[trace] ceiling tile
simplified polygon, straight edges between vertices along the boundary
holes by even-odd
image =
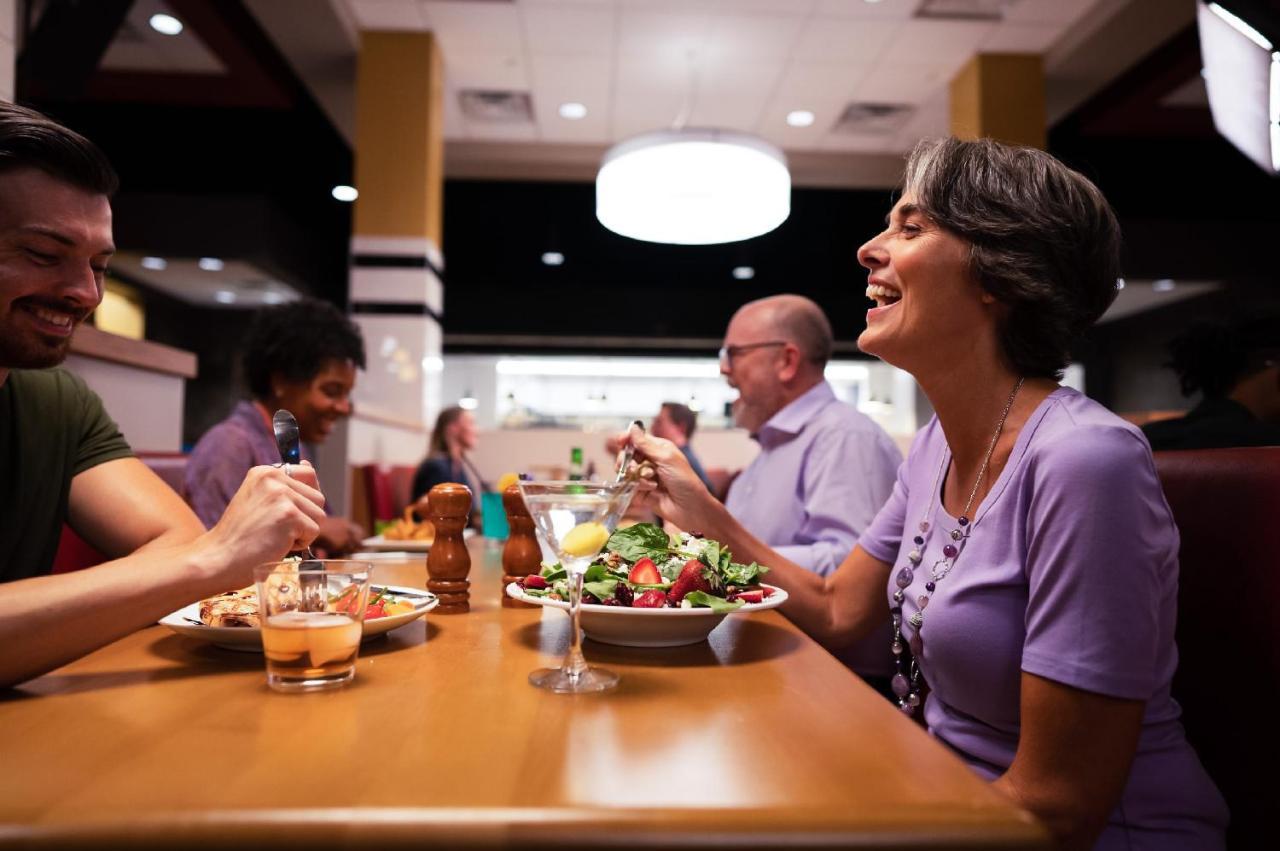
[[[425,25],[416,0],[349,0],[350,7],[361,30],[422,30]]]
[[[688,123],[690,127],[724,128],[746,133],[752,133],[761,115],[763,104],[759,97],[742,96],[737,98],[723,97],[712,100],[706,99],[699,100],[693,108]]]
[[[982,42],[996,28],[993,22],[983,22],[923,20],[910,20],[903,24],[880,57],[882,61],[904,64],[942,64],[958,67],[971,56]]]
[[[532,58],[532,89],[535,115],[543,140],[558,142],[609,142],[611,132],[612,62],[608,57],[547,55],[535,54]],[[581,103],[588,109],[586,117],[576,120],[563,119],[558,112],[560,104],[570,101]]]
[[[1018,0],[1007,9],[1004,21],[1014,23],[1055,23],[1063,26],[1081,18],[1099,4],[1099,0]]]
[[[792,64],[781,78],[775,90],[775,96],[787,99],[795,103],[791,108],[805,108],[802,101],[848,100],[852,97],[858,85],[875,66],[870,63],[858,65],[849,65],[841,63],[827,63],[806,62]]]
[[[468,120],[468,138],[485,141],[538,141],[538,131],[533,123],[490,123]]]
[[[889,135],[849,134],[835,133],[827,133],[819,147],[819,150],[861,153],[890,153],[898,150],[896,137]]]
[[[559,54],[582,53],[605,55],[613,53],[615,38],[615,9],[610,5],[599,4],[590,6],[549,4],[519,6],[529,50],[536,53],[555,53]]]
[[[617,57],[615,65],[615,85],[618,90],[624,90],[634,93],[659,93],[679,99],[683,97],[690,84],[692,73],[689,61],[686,56],[670,56],[662,59],[623,54]]]
[[[527,90],[529,86],[529,75],[520,54],[490,53],[461,51],[444,47],[443,52],[446,78],[451,85],[463,88],[476,88],[506,90]]]
[[[705,61],[695,68],[693,78],[698,99],[751,95],[761,106],[783,72],[784,58],[773,57],[750,63],[739,60],[731,61]]]
[[[625,7],[621,10],[618,50],[624,55],[643,55],[683,60],[691,52],[695,54],[703,48],[711,18],[706,12],[683,7],[661,8],[646,5],[642,7]]]
[[[466,121],[458,99],[458,91],[456,87],[447,84],[444,99],[444,132],[446,139],[457,139],[466,138],[468,131]]]
[[[945,92],[940,92],[921,106],[899,133],[897,139],[898,150],[910,151],[920,139],[944,137],[951,133],[950,123],[949,102]]]
[[[920,104],[948,85],[955,70],[949,66],[937,65],[900,65],[883,63],[876,65],[857,86],[854,99],[861,102],[878,103],[899,103]]]
[[[523,50],[523,34],[517,7],[512,3],[480,2],[437,2],[433,0],[424,0],[420,8],[428,28],[436,33],[446,54],[468,52],[506,53],[517,57]]]
[[[1063,30],[1062,26],[1051,24],[1019,24],[1003,23],[996,26],[982,42],[981,50],[985,52],[1009,52],[1046,53],[1057,40]]]
[[[904,20],[911,17],[921,0],[880,0],[880,2],[867,2],[867,0],[819,0],[814,8],[815,15],[821,16],[840,17],[870,20]]]
[[[796,40],[805,22],[805,15],[751,15],[713,15],[704,49],[712,56],[737,61],[753,61],[762,57],[786,56],[794,49]]]
[[[612,119],[613,139],[618,140],[641,133],[671,128],[684,106],[684,100],[681,96],[658,93],[628,93],[618,89],[616,93]]]
[[[809,62],[837,62],[851,64],[863,64],[874,60],[902,27],[902,22],[879,20],[856,20],[813,17],[806,25],[797,43],[795,55]]]

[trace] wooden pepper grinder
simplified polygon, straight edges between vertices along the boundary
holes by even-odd
[[[473,496],[467,486],[456,483],[442,483],[432,488],[426,498],[426,514],[434,525],[435,536],[427,557],[428,589],[439,597],[440,602],[434,612],[440,614],[456,614],[469,612],[469,575],[471,560],[463,536],[463,531],[467,524]]]
[[[538,608],[534,604],[526,603],[507,596],[506,586],[540,570],[542,557],[533,522],[518,486],[512,483],[504,492],[502,497],[509,530],[509,535],[502,553],[503,578],[501,596],[501,606],[511,608]]]

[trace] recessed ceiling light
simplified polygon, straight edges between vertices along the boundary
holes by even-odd
[[[806,110],[795,110],[788,113],[786,117],[786,122],[789,126],[796,127],[807,127],[813,124],[815,120],[815,115],[812,111]]]
[[[560,105],[558,110],[560,117],[570,120],[578,120],[584,118],[587,114],[587,109],[584,104],[577,102],[565,102]]]
[[[352,202],[358,198],[358,192],[354,187],[347,185],[336,185],[331,191],[332,197],[339,201],[346,202]]]
[[[1116,290],[1123,290],[1126,285],[1125,279],[1119,277],[1116,282]]]
[[[564,256],[561,252],[553,251],[549,251],[542,254],[541,259],[544,264],[550,266],[558,266],[563,264],[565,260]]]
[[[754,268],[750,266],[737,266],[732,271],[732,276],[738,280],[749,280],[753,278],[755,274]]]
[[[221,271],[224,267],[224,263],[221,259],[212,257],[203,257],[198,260],[198,266],[201,270],[210,271]]]
[[[151,256],[146,256],[141,259],[140,264],[143,268],[157,271],[161,271],[167,268],[167,261],[163,258]]]
[[[152,14],[149,20],[150,26],[156,31],[164,35],[175,36],[180,34],[184,28],[182,22],[177,18],[167,14],[162,13]]]
[[[226,304],[235,303],[237,300],[237,296],[235,292],[228,290],[218,290],[215,294],[215,299],[220,303]]]
[[[1158,279],[1153,282],[1152,287],[1153,291],[1158,292],[1168,292],[1174,290],[1176,285],[1174,280],[1170,279]]]

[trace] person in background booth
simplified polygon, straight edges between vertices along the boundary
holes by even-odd
[[[188,603],[250,583],[254,565],[276,560],[312,541],[325,514],[313,471],[306,463],[287,470],[258,467],[248,473],[220,521],[208,532],[179,496],[135,456],[98,398],[78,376],[57,367],[68,353],[73,332],[101,302],[107,265],[114,251],[110,197],[119,183],[111,164],[92,142],[36,112],[0,100],[0,647],[0,688],[12,686],[60,666],[143,627]],[[71,573],[50,575],[64,522],[109,559],[106,563]]]
[[[184,474],[184,495],[201,521],[209,528],[217,523],[250,468],[280,462],[280,455],[272,424],[273,413],[281,408],[292,412],[298,423],[305,458],[306,446],[323,443],[339,420],[350,416],[357,369],[366,366],[362,336],[352,321],[331,304],[309,298],[261,309],[254,315],[244,342],[243,370],[252,399],[238,402],[228,417],[203,434],[189,457]],[[315,543],[321,557],[345,554],[357,549],[363,530],[343,517],[324,517]]]
[[[490,488],[467,455],[478,446],[478,429],[474,414],[459,406],[452,406],[440,411],[430,437],[427,455],[416,470],[412,485],[412,497],[416,500],[427,494],[435,485],[448,482],[464,484],[472,490],[473,502],[470,524],[478,529],[482,515],[479,509],[481,495]]]
[[[1059,847],[1135,851],[1202,851],[1224,847],[1226,805],[1185,738],[1170,688],[1178,657],[1174,640],[1179,538],[1141,431],[1059,381],[1073,342],[1113,301],[1120,272],[1120,233],[1112,209],[1095,185],[1042,151],[984,140],[920,142],[909,158],[901,196],[891,210],[885,230],[860,247],[857,260],[868,269],[867,296],[874,300],[859,347],[914,375],[937,414],[917,435],[889,500],[835,573],[819,577],[760,539],[707,493],[673,445],[632,430],[637,457],[653,460],[658,478],[648,499],[664,517],[726,543],[737,559],[769,565],[768,579],[790,592],[782,611],[815,638],[836,645],[888,623],[894,632],[883,653],[897,664],[892,687],[904,714],[922,713],[930,731],[1010,800],[1042,819]]]
[[[1150,423],[1142,427],[1153,450],[1198,449],[1280,445],[1280,316],[1273,315],[1225,324],[1197,323],[1170,342],[1171,367],[1177,372],[1184,397],[1200,392],[1203,400],[1183,417]]]
[[[696,429],[698,415],[687,405],[674,402],[664,402],[661,406],[658,414],[653,420],[650,430],[652,434],[670,441],[681,449],[693,470],[700,480],[711,490],[712,485],[691,445],[691,439]]]

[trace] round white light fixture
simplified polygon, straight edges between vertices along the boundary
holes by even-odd
[[[541,261],[548,266],[559,266],[563,264],[565,260],[564,256],[561,252],[553,251],[548,251],[541,254]]]
[[[458,400],[458,407],[459,407],[465,410],[474,410],[478,408],[478,400],[474,397],[468,394]]]
[[[708,129],[656,131],[617,144],[607,152],[596,179],[596,215],[603,226],[621,235],[650,242],[692,245],[741,241],[769,232],[786,220],[790,210],[790,177],[783,151],[757,137],[731,131]]]
[[[755,274],[754,268],[750,266],[739,266],[732,269],[732,276],[737,280],[749,280],[753,278]]]
[[[156,271],[164,271],[167,267],[167,261],[163,258],[151,256],[146,256],[141,259],[140,264],[145,269]]]
[[[786,123],[790,126],[799,128],[811,126],[815,120],[815,115],[812,111],[806,110],[795,110],[788,113],[786,117]]]
[[[221,259],[212,257],[203,257],[198,260],[197,266],[202,270],[214,272],[223,270],[225,264]]]
[[[184,29],[182,22],[178,19],[170,15],[162,13],[152,14],[149,20],[150,26],[156,31],[164,35],[173,36],[179,35]]]
[[[568,120],[579,120],[583,118],[587,115],[587,109],[584,104],[577,102],[567,102],[561,104],[558,109],[559,116]]]
[[[352,202],[356,200],[358,196],[358,192],[354,187],[347,185],[337,185],[331,190],[331,194],[334,199],[343,202]]]
[[[215,298],[217,302],[225,304],[235,303],[237,300],[237,296],[235,292],[228,290],[220,290],[215,293]]]

